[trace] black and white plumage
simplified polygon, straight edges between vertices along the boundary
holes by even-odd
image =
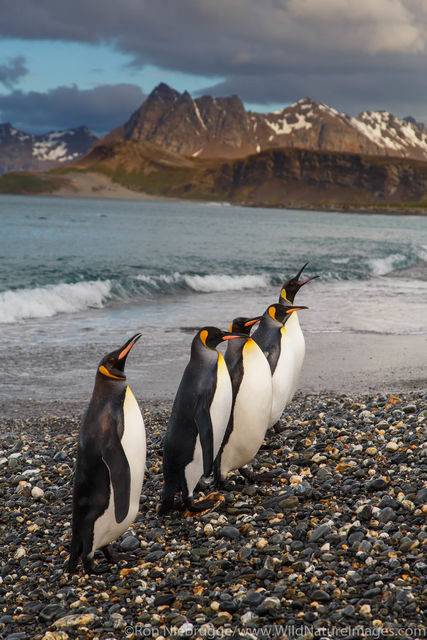
[[[191,511],[201,511],[213,505],[207,500],[195,504],[193,500],[193,492],[202,476],[207,477],[211,472],[228,423],[232,404],[232,390],[230,377],[223,356],[216,348],[222,341],[237,337],[214,327],[203,327],[192,340],[190,360],[185,370],[175,398],[164,443],[163,460],[164,488],[159,513],[164,514],[174,507],[174,495],[181,490],[184,505]]]
[[[286,327],[288,338],[293,345],[294,357],[293,377],[292,381],[289,401],[291,400],[297,388],[305,356],[305,339],[300,324],[297,312],[293,312],[286,322]],[[305,263],[298,273],[293,277],[284,282],[279,297],[279,303],[286,306],[294,304],[295,297],[301,287],[318,277],[317,275],[300,281],[299,279],[304,269],[307,267],[308,263]]]
[[[136,334],[121,347],[104,357],[98,367],[92,396],[80,431],[73,492],[72,539],[68,570],[74,573],[80,558],[87,573],[94,572],[93,557],[96,550],[101,548],[108,560],[115,560],[111,543],[124,533],[137,515],[145,468],[146,452],[146,438],[144,422],[139,406],[126,380],[124,369],[127,355],[142,334]]]
[[[266,309],[257,328],[252,337],[261,349],[269,362],[272,379],[272,401],[269,426],[276,424],[290,400],[292,395],[295,361],[295,353],[292,342],[289,338],[286,327],[290,317],[297,310],[305,309],[308,307],[277,304],[273,304]]]
[[[233,470],[240,469],[252,461],[264,440],[265,434],[269,426],[272,398],[272,378],[269,364],[262,350],[249,335],[251,328],[261,317],[249,318],[240,317],[233,320],[230,331],[247,335],[227,344],[225,359],[231,378],[233,394],[233,404],[225,435],[215,462],[214,475],[217,483],[224,481],[228,473]]]

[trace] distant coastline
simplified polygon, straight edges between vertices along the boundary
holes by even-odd
[[[50,196],[62,198],[89,198],[135,200],[172,201],[176,200],[193,202],[199,200],[192,197],[187,199],[181,194],[175,197],[164,196],[131,189],[112,179],[107,175],[95,172],[81,172],[71,171],[64,172],[60,175],[27,173],[22,172],[22,177],[27,175],[36,181],[39,174],[39,185],[35,188],[19,188],[8,191],[1,188],[1,178],[5,179],[5,175],[0,177],[0,194],[39,196]],[[408,206],[405,202],[400,205],[366,205],[346,203],[345,205],[330,203],[296,201],[288,203],[236,202],[223,200],[223,202],[232,205],[266,208],[313,210],[345,213],[427,216],[427,207]],[[200,201],[206,201],[206,198],[200,198]],[[43,188],[45,180],[47,187]],[[212,201],[216,201],[213,197]]]

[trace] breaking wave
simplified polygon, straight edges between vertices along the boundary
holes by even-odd
[[[101,308],[107,299],[111,298],[111,281],[91,281],[68,284],[63,283],[27,289],[10,290],[0,293],[0,323],[9,323],[32,318],[44,318],[51,317],[60,313],[71,313],[91,308]]]
[[[194,272],[144,273],[135,274],[109,272],[107,278],[97,278],[97,272],[75,273],[62,276],[64,280],[71,279],[75,282],[60,281],[54,284],[40,283],[34,287],[10,289],[0,293],[0,324],[18,322],[33,318],[46,318],[61,314],[70,314],[117,303],[131,303],[163,296],[176,296],[186,294],[200,294],[261,289],[282,286],[285,276],[281,267],[273,266],[270,271],[266,268],[257,274],[233,273],[206,274]],[[317,275],[321,278],[315,282],[365,281],[390,274],[416,280],[425,280],[427,245],[413,247],[409,254],[394,252],[384,257],[354,258],[348,256],[320,257],[312,263],[307,271],[310,276]],[[289,265],[286,270],[287,278],[300,268],[300,260],[296,265]],[[61,276],[58,272],[58,281]]]
[[[171,275],[163,275],[151,276],[141,275],[135,276],[135,279],[146,285],[148,291],[156,290],[160,291],[165,289],[172,291],[175,289],[188,290],[201,293],[250,289],[269,286],[271,283],[269,277],[264,275],[242,275],[232,276],[224,274],[196,275],[181,274],[177,272]]]
[[[265,287],[270,284],[268,277],[261,275],[230,276],[225,274],[213,275],[190,275],[177,272],[169,275],[139,275],[118,280],[104,280],[82,281],[75,283],[61,283],[39,287],[10,290],[0,293],[0,323],[11,323],[33,318],[47,318],[63,313],[68,314],[95,308],[102,308],[109,302],[139,300],[165,294],[173,295],[184,291],[202,293],[250,289]]]
[[[385,257],[372,259],[368,260],[368,264],[374,276],[380,276],[388,274],[397,269],[403,268],[408,266],[408,257],[402,254],[396,253],[398,254],[392,254]]]

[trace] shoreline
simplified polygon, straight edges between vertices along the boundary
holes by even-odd
[[[216,202],[234,206],[257,208],[314,211],[335,213],[393,215],[412,215],[418,217],[427,217],[427,208],[386,205],[374,205],[328,204],[300,202],[279,204],[259,203],[242,203],[227,201],[189,199],[156,195],[141,191],[135,191],[123,186],[119,183],[112,180],[107,176],[96,172],[71,172],[60,175],[66,181],[56,191],[37,193],[24,193],[15,195],[44,196],[63,198],[88,198],[128,200],[159,201],[173,202],[174,201],[194,203]],[[0,194],[4,195],[12,195],[14,194]]]
[[[296,397],[317,396],[322,397],[327,395],[383,393],[393,394],[427,392],[427,369],[425,361],[427,346],[427,334],[401,335],[342,333],[313,333],[305,331],[306,355]],[[92,391],[94,375],[93,363],[98,357],[91,353],[79,363],[78,377],[71,370],[67,373],[73,380],[73,385],[69,386],[69,377],[63,375],[63,362],[70,362],[70,350],[62,351],[54,346],[44,345],[43,355],[50,363],[49,375],[40,371],[35,378],[25,377],[20,384],[10,367],[10,377],[4,381],[0,395],[0,416],[26,418],[52,415],[57,416],[82,415],[86,408]],[[156,354],[149,360],[143,358],[130,362],[127,371],[128,382],[143,410],[170,410],[184,369],[188,359],[188,349],[192,337],[188,335],[185,347],[166,366],[156,360]],[[18,375],[19,370],[30,371],[33,365],[34,354],[23,348],[15,350],[13,366]]]

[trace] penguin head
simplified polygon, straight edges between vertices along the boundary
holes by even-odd
[[[278,323],[284,325],[290,316],[293,312],[299,310],[306,309],[309,307],[303,306],[286,305],[278,303],[279,304],[273,304],[268,307],[264,314],[264,317],[271,318]]]
[[[293,277],[289,279],[283,284],[279,299],[279,303],[286,304],[293,303],[296,294],[297,294],[301,287],[319,276],[317,275],[300,281],[299,279],[303,271],[309,263],[307,261],[303,266],[297,274]]]
[[[103,378],[115,380],[126,380],[126,377],[124,373],[124,369],[127,356],[134,345],[141,336],[143,334],[137,333],[118,349],[106,355],[99,364],[97,373]]]
[[[216,327],[208,326],[202,328],[194,338],[193,342],[198,344],[202,343],[203,346],[209,349],[215,349],[218,344],[223,341],[229,340],[235,338],[242,337],[241,335],[230,332],[224,331]]]
[[[252,326],[260,320],[262,316],[259,316],[251,318],[243,317],[238,317],[233,320],[230,326],[230,332],[243,334],[249,336],[250,331]]]

